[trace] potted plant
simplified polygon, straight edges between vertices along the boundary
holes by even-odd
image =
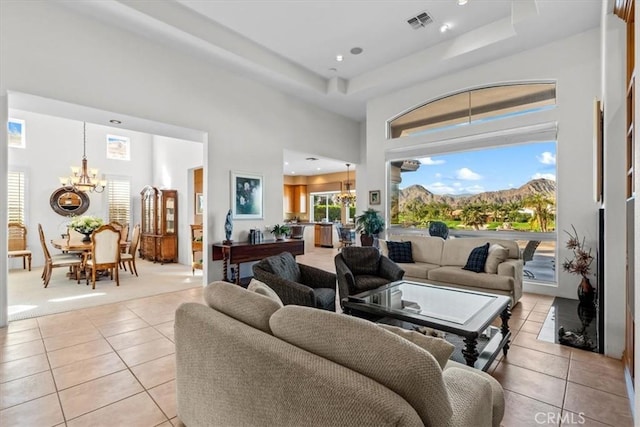
[[[573,234],[565,230],[565,232],[570,236],[566,244],[566,248],[572,250],[573,254],[572,259],[565,259],[562,265],[564,271],[581,276],[581,281],[579,285],[577,291],[580,303],[585,304],[592,304],[595,296],[594,289],[590,283],[588,276],[591,271],[591,264],[594,258],[591,254],[591,250],[586,250],[584,238],[581,241],[574,226],[572,225]]]
[[[375,238],[380,232],[384,230],[385,222],[384,218],[381,216],[379,211],[369,208],[360,215],[355,218],[356,231],[360,232],[360,237],[362,246],[372,246]]]
[[[283,240],[284,236],[290,233],[290,227],[286,225],[284,225],[276,224],[276,225],[272,227],[270,231],[274,234],[276,240]]]

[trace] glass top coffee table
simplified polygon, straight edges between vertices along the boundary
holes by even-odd
[[[488,368],[501,349],[507,354],[511,334],[508,327],[510,297],[497,295],[402,280],[391,283],[377,289],[351,296],[342,301],[344,313],[376,321],[389,318],[454,334],[463,337],[464,345],[462,352],[467,365],[484,370]],[[482,352],[478,352],[478,340],[481,336],[489,339]],[[490,325],[498,317],[502,318],[500,330]]]

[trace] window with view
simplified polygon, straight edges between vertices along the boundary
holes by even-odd
[[[555,217],[556,195],[556,142],[549,142],[514,145],[390,162],[390,224],[395,227],[426,229],[432,221],[441,221],[447,224],[452,235],[467,235],[481,232],[496,232],[495,238],[516,239],[523,250],[531,240],[543,240],[536,252],[536,260],[524,266],[534,276],[529,278],[544,281],[555,281],[555,234]],[[537,262],[541,270],[537,273],[530,271]]]
[[[336,192],[316,193],[311,193],[311,210],[310,221],[320,222],[325,220],[329,222],[337,222],[342,221],[342,211],[345,207],[343,205],[336,202],[334,197],[340,192],[334,191]],[[352,222],[355,215],[355,206],[350,206],[345,211],[345,219],[346,223]]]

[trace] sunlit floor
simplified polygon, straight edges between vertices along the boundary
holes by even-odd
[[[157,426],[183,425],[177,418],[175,396],[175,368],[173,322],[175,309],[183,302],[202,302],[202,287],[12,322],[0,332],[0,426],[118,426],[122,425]],[[507,409],[502,425],[514,427],[544,425],[567,425],[575,424],[596,426],[607,425],[621,427],[632,425],[621,362],[604,356],[537,340],[537,336],[552,301],[551,297],[526,294],[514,310],[510,323],[514,336],[508,356],[494,362],[490,371],[504,386]],[[300,262],[332,270],[336,249],[318,249],[298,258]]]

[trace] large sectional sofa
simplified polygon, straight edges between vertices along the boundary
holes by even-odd
[[[480,427],[499,426],[504,413],[504,397],[501,385],[488,374],[449,360],[450,352],[442,354],[451,344],[438,338],[429,337],[410,331],[388,329],[368,321],[343,314],[294,305],[284,306],[268,292],[251,291],[226,282],[213,282],[205,288],[205,304],[185,303],[176,310],[175,325],[177,413],[180,419],[187,426],[415,426]]]
[[[396,241],[411,242],[411,251],[414,263],[397,263],[405,272],[404,279],[414,281],[468,289],[478,291],[506,295],[512,298],[511,308],[515,306],[522,295],[523,263],[517,243],[513,240],[486,238],[449,238],[445,240],[439,237],[411,234],[409,235],[389,235],[386,240],[379,240],[380,249],[383,255],[389,256],[387,245],[387,241]],[[463,269],[473,249],[486,243],[499,245],[507,250],[506,260],[498,263],[495,272],[474,272]]]

